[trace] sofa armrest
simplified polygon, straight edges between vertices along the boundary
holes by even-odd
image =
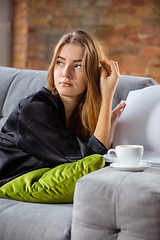
[[[87,175],[78,180],[75,190],[73,215],[72,230],[72,240],[79,240],[83,239],[88,240],[98,240],[102,239],[113,240],[111,239],[128,240],[152,239],[156,240],[160,239],[160,176],[160,168],[150,168],[142,172],[131,172],[117,171],[109,167],[107,167]]]

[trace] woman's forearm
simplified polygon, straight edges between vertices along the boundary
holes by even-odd
[[[111,98],[107,100],[103,100],[101,105],[100,112],[96,128],[94,134],[94,135],[108,150],[110,147],[110,139],[111,121],[111,114],[112,102],[112,98]]]

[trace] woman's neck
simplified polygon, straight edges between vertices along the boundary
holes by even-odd
[[[66,126],[70,125],[69,124],[70,119],[72,114],[76,107],[79,101],[79,99],[72,99],[74,98],[64,96],[60,96],[61,99],[63,103],[65,108],[66,120]]]

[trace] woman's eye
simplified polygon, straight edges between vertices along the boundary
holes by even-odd
[[[57,61],[57,65],[62,66],[63,64],[61,61]]]
[[[76,64],[75,67],[77,68],[81,68],[81,64]]]

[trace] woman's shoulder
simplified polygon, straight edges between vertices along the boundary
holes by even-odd
[[[23,99],[22,98],[22,102],[27,102],[31,101],[29,102],[36,101],[44,101],[50,99],[52,99],[54,102],[54,97],[53,95],[47,88],[43,87],[42,88],[35,92],[29,95]]]
[[[36,105],[36,104],[40,105],[40,103],[52,106],[52,107],[56,107],[57,108],[58,106],[63,104],[59,96],[60,95],[53,95],[47,88],[43,87],[41,89],[35,92],[24,98],[20,101],[20,106],[22,107],[23,105],[23,107],[27,105]]]
[[[42,88],[36,92],[21,100],[18,107],[20,115],[26,117],[26,116],[30,116],[31,118],[36,115],[43,118],[44,116],[48,117],[55,116],[55,114],[59,115],[63,120],[65,117],[65,112],[63,103],[58,94],[57,95],[53,95],[49,90],[44,87]]]

